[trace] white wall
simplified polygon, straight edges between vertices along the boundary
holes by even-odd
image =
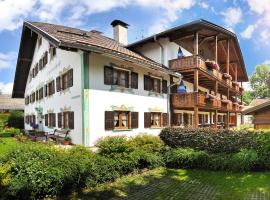
[[[81,121],[82,117],[81,104],[81,58],[80,53],[56,49],[56,55],[51,61],[48,53],[48,62],[46,66],[40,71],[38,73],[36,77],[32,78],[32,81],[28,76],[28,79],[25,91],[25,97],[30,95],[41,87],[45,85],[48,81],[55,80],[58,75],[65,69],[73,68],[73,87],[61,92],[57,92],[55,87],[55,92],[52,96],[46,97],[39,101],[36,101],[25,106],[25,115],[36,115],[37,117],[37,112],[35,108],[40,107],[43,109],[42,115],[46,115],[48,110],[52,110],[56,115],[56,129],[57,127],[57,113],[62,111],[59,109],[64,108],[71,110],[69,111],[74,111],[74,130],[71,131],[72,142],[78,144],[82,144],[82,125]],[[48,41],[43,38],[42,41],[42,45],[38,48],[37,44],[36,46],[32,62],[30,72],[34,66],[39,60],[42,56],[45,51],[49,51],[49,45]],[[43,130],[47,132],[53,131],[54,130],[45,126],[45,120],[43,117]],[[25,124],[25,129],[28,130],[32,129],[30,125]]]
[[[90,79],[89,102],[89,109],[90,117],[89,121],[90,131],[90,145],[92,146],[98,138],[106,136],[121,135],[134,136],[135,134],[144,132],[151,133],[156,135],[160,133],[160,129],[155,129],[151,128],[145,129],[144,126],[144,112],[150,112],[149,108],[150,109],[156,108],[161,109],[162,112],[167,112],[167,94],[156,95],[149,95],[149,91],[144,91],[144,74],[150,72],[156,75],[162,75],[164,79],[166,79],[169,85],[169,76],[156,71],[150,70],[137,65],[133,65],[129,63],[125,62],[121,62],[115,59],[92,53],[89,60],[90,70]],[[132,89],[122,92],[119,90],[112,90],[111,86],[107,85],[104,85],[104,66],[110,64],[111,62],[115,64],[133,68],[134,72],[138,72],[138,89]],[[139,127],[140,128],[126,131],[105,131],[105,111],[112,111],[112,106],[116,106],[120,107],[122,105],[128,107],[135,112],[139,112]]]

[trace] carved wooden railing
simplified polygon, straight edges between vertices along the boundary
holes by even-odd
[[[221,110],[224,111],[231,111],[232,110],[232,106],[233,106],[231,101],[229,100],[225,100],[223,101],[222,99],[221,104]]]
[[[182,58],[178,59],[174,59],[169,61],[170,69],[175,70],[180,70],[180,71],[184,69],[191,68],[195,68],[196,66],[196,58],[198,61],[198,66],[201,68],[206,68],[205,61],[201,57],[197,56],[189,56]]]
[[[174,94],[171,95],[172,99],[172,106],[175,108],[193,108],[194,106],[203,107],[206,109],[218,109],[221,107],[221,103],[220,100],[216,99],[207,99],[205,95],[198,92],[190,92],[192,93]]]

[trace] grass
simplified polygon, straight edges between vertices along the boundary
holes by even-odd
[[[9,137],[7,138],[1,138],[0,136],[0,157],[4,156],[7,152],[14,148],[16,148],[16,147],[18,144],[16,139],[14,138]]]
[[[112,183],[103,184],[93,188],[89,188],[72,194],[69,198],[74,199],[124,199],[173,199],[190,200],[188,199],[222,200],[235,199],[233,200],[252,199],[270,199],[270,172],[233,173],[225,172],[218,172],[199,170],[188,170],[180,169],[176,170],[172,169],[159,168],[153,170],[147,171],[141,174],[130,175],[119,179]]]

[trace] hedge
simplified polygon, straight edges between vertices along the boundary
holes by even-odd
[[[257,142],[256,144],[256,139],[257,133],[250,133],[247,131],[228,130],[228,129],[221,130],[207,129],[200,128],[196,129],[186,128],[185,129],[181,128],[165,128],[160,132],[160,137],[164,142],[167,145],[173,148],[193,148],[193,149],[206,151],[210,153],[231,153],[238,152],[242,149],[251,149],[256,148]]]

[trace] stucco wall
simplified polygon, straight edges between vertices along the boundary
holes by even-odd
[[[53,131],[54,130],[45,126],[45,121],[44,116],[49,110],[56,114],[56,129],[57,127],[57,113],[62,111],[60,109],[67,109],[74,112],[74,130],[71,131],[72,142],[78,144],[82,144],[82,126],[81,120],[82,116],[81,105],[81,57],[80,53],[56,49],[56,56],[51,60],[48,53],[48,62],[46,66],[40,71],[38,73],[36,77],[32,78],[32,80],[28,77],[25,93],[25,97],[28,96],[50,81],[56,78],[64,69],[68,69],[73,68],[73,86],[64,91],[59,92],[55,92],[52,96],[45,97],[41,100],[35,102],[25,106],[25,115],[36,115],[37,117],[37,112],[35,108],[42,108],[43,121],[41,130],[42,129],[47,132]],[[49,45],[48,40],[42,39],[42,44],[40,47],[36,46],[30,71],[39,60],[42,56],[45,51],[49,51]],[[29,125],[25,123],[25,129],[30,130],[33,128]]]

